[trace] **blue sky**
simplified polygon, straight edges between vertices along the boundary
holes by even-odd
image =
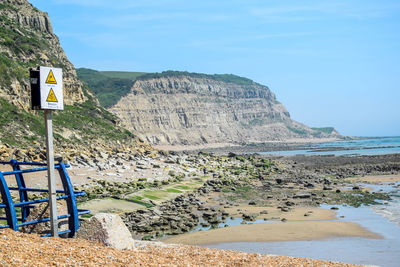
[[[182,0],[121,0],[117,1],[101,0],[29,0],[33,5],[49,13],[54,28],[68,57],[76,67],[85,67],[101,70],[160,72],[166,70],[179,70],[206,73],[230,73],[250,78],[269,87],[290,112],[293,119],[313,127],[333,126],[344,135],[369,136],[400,135],[400,0],[291,0],[204,0],[200,1]]]

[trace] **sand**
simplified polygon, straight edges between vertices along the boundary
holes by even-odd
[[[201,245],[231,242],[260,242],[283,241],[303,241],[330,238],[333,237],[359,237],[379,239],[383,237],[365,229],[356,223],[348,222],[327,221],[325,222],[309,222],[263,223],[235,226],[181,235],[169,238],[163,241],[166,243],[176,243],[190,245]]]
[[[267,207],[245,206],[243,205],[241,206],[227,208],[224,210],[228,212],[234,217],[241,217],[241,213],[251,214],[254,213],[260,213],[266,210],[267,214],[260,214],[256,219],[265,219],[269,221],[279,221],[284,218],[288,221],[311,221],[332,220],[336,219],[336,213],[332,210],[324,209],[313,207],[297,207],[292,209],[288,212],[283,212],[275,207]],[[307,216],[304,215],[307,214]]]
[[[346,179],[355,180],[364,183],[368,183],[372,184],[383,183],[397,182],[400,181],[400,174],[394,174],[390,175],[378,175],[372,176],[354,177],[348,178]]]
[[[289,212],[283,212],[275,207],[238,206],[225,209],[235,217],[240,217],[242,213],[250,214],[254,213],[267,212],[267,214],[260,214],[256,219],[267,219],[267,221],[279,221],[284,218],[288,221],[284,222],[275,222],[257,223],[230,227],[192,233],[171,237],[163,241],[166,243],[175,243],[191,245],[202,245],[231,242],[260,242],[283,241],[301,241],[322,239],[336,237],[353,237],[376,238],[383,238],[379,235],[371,232],[357,224],[352,222],[343,222],[335,221],[336,217],[336,211],[313,207],[300,207],[291,209]]]

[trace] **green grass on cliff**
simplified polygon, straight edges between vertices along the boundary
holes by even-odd
[[[20,109],[4,100],[5,99],[0,98],[0,129],[2,129],[0,133],[0,140],[4,143],[14,146],[22,146],[25,144],[37,139],[45,134],[44,121],[40,117]]]
[[[311,129],[316,131],[319,132],[327,134],[331,134],[336,130],[332,127],[325,127],[319,128],[313,127],[315,128],[311,128]]]
[[[130,72],[112,71],[100,71],[101,74],[110,78],[124,79],[128,79],[132,81],[143,75],[148,74],[144,72]]]
[[[128,140],[134,138],[133,134],[125,129],[116,125],[117,118],[103,108],[98,106],[89,100],[81,104],[76,104],[72,106],[66,105],[64,110],[55,112],[53,117],[54,133],[56,141],[64,143],[82,144],[87,145],[98,139],[108,142]],[[4,143],[18,147],[24,147],[31,144],[32,140],[44,140],[45,130],[44,125],[43,112],[39,111],[29,112],[22,110],[0,98],[0,127],[2,130],[0,133],[0,140]],[[74,132],[73,136],[68,139],[63,138],[62,134],[67,130]]]
[[[101,105],[106,108],[110,107],[118,102],[119,99],[129,93],[129,92],[134,80],[144,73],[134,72],[120,72],[104,71],[104,72],[83,68],[78,68],[77,73],[78,77],[85,82],[98,98]]]
[[[144,80],[156,78],[173,77],[187,76],[195,78],[209,79],[223,82],[236,84],[242,86],[248,86],[257,84],[253,81],[247,78],[231,74],[214,74],[212,75],[208,74],[196,73],[192,73],[184,71],[174,71],[168,70],[170,71],[166,71],[159,73],[149,73],[141,76],[136,79],[140,80]]]
[[[80,138],[76,137],[73,141],[78,143],[89,144],[94,139],[102,139],[107,142],[112,141],[120,141],[126,139],[130,139],[134,137],[132,133],[125,129],[117,126],[117,119],[114,115],[90,101],[87,101],[81,104],[76,104],[72,106],[67,105],[63,111],[56,112],[54,116],[54,122],[55,126],[61,129],[64,128],[72,130],[80,135]]]
[[[78,77],[87,84],[98,98],[101,105],[106,108],[110,107],[117,103],[122,97],[128,94],[135,80],[144,80],[168,77],[178,77],[187,76],[195,78],[207,79],[217,81],[228,83],[232,83],[241,86],[249,87],[256,85],[256,83],[249,79],[231,74],[216,74],[212,75],[206,74],[177,71],[166,71],[159,73],[130,72],[108,71],[100,71],[84,68],[79,68],[77,71]]]
[[[10,19],[7,15],[16,11],[20,12],[19,6],[12,3],[0,3],[0,91],[6,93],[16,79],[23,86],[29,84],[29,68],[39,66],[45,61],[55,67],[65,67],[66,62],[60,57],[60,53],[52,43],[53,35],[20,25],[16,20]],[[54,132],[55,139],[61,142],[70,142],[78,144],[90,144],[95,140],[102,139],[107,142],[128,140],[133,138],[133,134],[117,125],[117,118],[102,107],[101,108],[88,92],[88,88],[84,87],[83,91],[89,100],[83,103],[70,106],[66,105],[64,111],[53,112]],[[4,143],[18,147],[25,147],[32,144],[34,140],[40,141],[44,139],[44,120],[42,111],[25,111],[15,106],[4,99],[0,97],[0,140]],[[131,79],[120,87],[129,89],[131,85]],[[105,80],[114,79],[105,76]],[[65,136],[72,136],[68,141]],[[108,73],[108,75],[118,75],[115,73]]]

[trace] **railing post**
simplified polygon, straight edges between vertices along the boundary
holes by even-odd
[[[14,205],[8,186],[2,173],[0,171],[0,190],[2,197],[3,204],[7,205],[6,206],[5,210],[6,212],[7,222],[10,228],[11,228],[16,231],[20,230],[19,229],[18,224],[18,220],[16,214]]]
[[[23,177],[22,173],[16,173],[15,176],[17,182],[19,193],[21,203],[22,202],[29,201],[28,193],[24,190],[21,190],[26,188],[25,182]],[[27,207],[23,206],[22,208],[21,206],[21,212],[22,222],[25,222],[27,217],[29,216],[30,209]],[[14,171],[21,171],[20,166],[16,160],[14,159],[10,161]]]
[[[69,229],[71,232],[69,233],[69,237],[73,237],[75,233],[79,228],[79,221],[78,212],[75,194],[74,190],[66,169],[65,164],[61,163],[59,163],[60,168],[58,169],[63,186],[65,193],[70,197],[66,199],[68,211],[69,215],[70,213],[69,222]]]

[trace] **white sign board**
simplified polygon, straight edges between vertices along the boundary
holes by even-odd
[[[62,73],[62,69],[60,68],[46,67],[40,66],[40,101],[41,109],[56,110],[64,110],[63,95],[63,88]]]

